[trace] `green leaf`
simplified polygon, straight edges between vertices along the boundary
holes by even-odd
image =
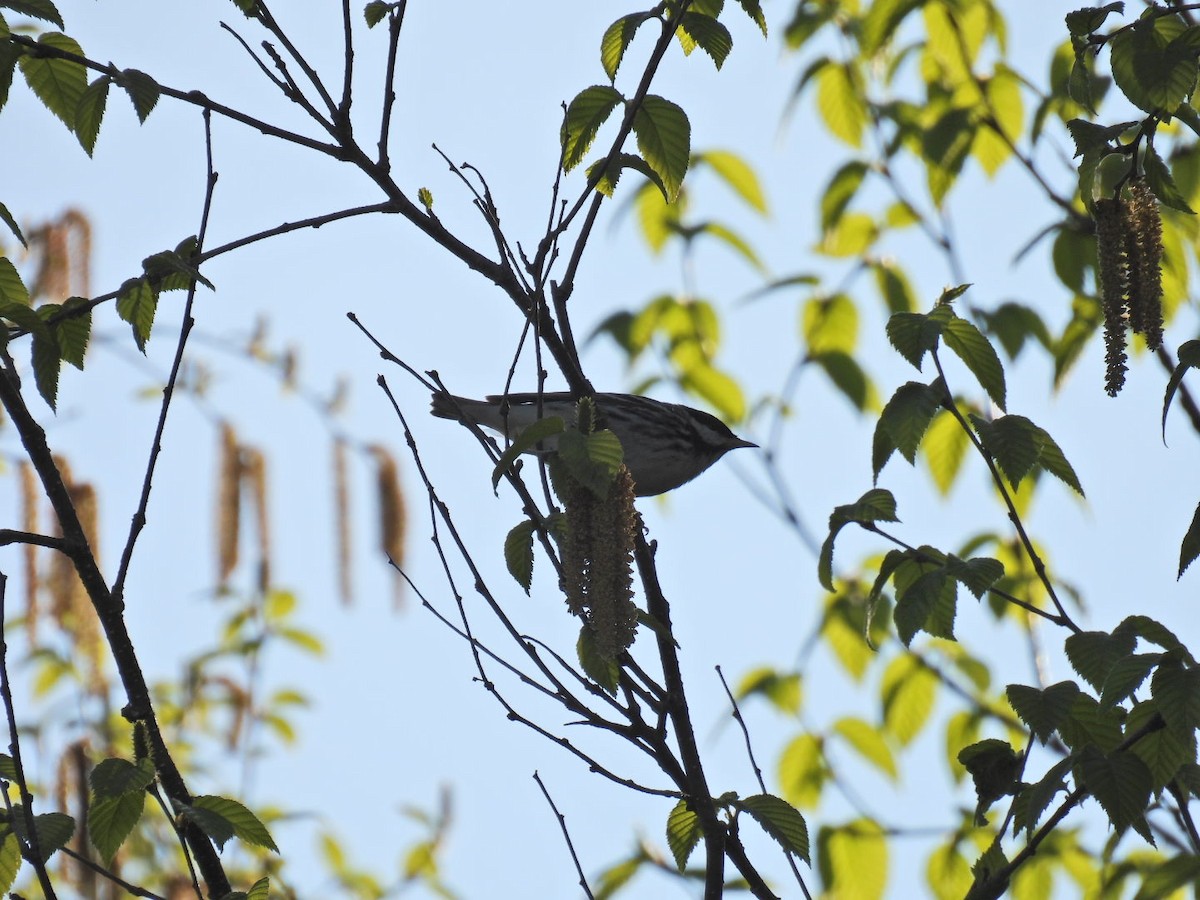
[[[717,411],[723,419],[733,422],[742,421],[746,412],[745,398],[737,381],[727,374],[709,365],[694,365],[685,370],[680,379],[680,384],[687,392],[703,399]]]
[[[710,235],[718,239],[732,249],[763,275],[767,274],[766,268],[750,243],[728,227],[718,222],[707,222],[695,229],[697,233]]]
[[[1112,633],[1117,636],[1133,635],[1168,651],[1177,659],[1181,660],[1189,666],[1196,666],[1196,660],[1175,634],[1159,622],[1145,615],[1132,615],[1123,620]]]
[[[690,124],[685,112],[679,106],[656,95],[647,95],[635,115],[633,125],[638,147],[643,157],[660,178],[665,188],[665,197],[668,202],[674,202],[678,195],[690,161]]]
[[[856,148],[861,146],[863,132],[869,118],[864,100],[864,93],[858,83],[855,71],[849,63],[835,63],[822,66],[817,75],[817,109],[832,134],[851,146]]]
[[[750,207],[765,215],[768,211],[766,196],[755,171],[742,157],[729,151],[709,150],[693,154],[692,167],[695,168],[702,164],[706,165]]]
[[[760,794],[746,797],[737,804],[756,820],[766,833],[790,853],[794,853],[807,863],[810,863],[810,849],[807,825],[801,813],[782,798],[768,794]]]
[[[557,456],[570,475],[600,498],[606,497],[613,478],[622,463],[622,451],[619,441],[611,431],[603,430],[585,435],[574,429],[569,429],[559,438]]]
[[[764,38],[768,36],[768,28],[765,16],[761,8],[760,0],[737,0],[745,13],[759,28]]]
[[[31,348],[32,364],[38,393],[52,410],[56,410],[57,393],[62,360],[57,342],[52,335],[34,334]]]
[[[992,400],[1001,410],[1005,409],[1006,391],[1004,370],[999,358],[991,344],[977,328],[968,320],[955,316],[946,323],[942,335],[942,340],[963,362],[976,378]]]
[[[21,305],[28,308],[30,301],[29,293],[14,265],[8,257],[0,256],[0,303]]]
[[[1190,340],[1183,343],[1177,351],[1179,361],[1172,372],[1164,396],[1162,418],[1162,430],[1163,440],[1165,445],[1165,425],[1168,412],[1173,398],[1179,387],[1186,372],[1192,368],[1200,368],[1200,340]],[[0,267],[0,296],[2,298],[5,284],[3,269]],[[1180,575],[1186,566],[1181,566]],[[0,257],[0,265],[5,261]]]
[[[1139,757],[1129,751],[1118,751],[1107,756],[1089,747],[1082,754],[1078,770],[1081,774],[1084,785],[1095,797],[1107,814],[1114,828],[1121,831],[1143,818],[1151,794],[1152,782],[1151,773]]]
[[[859,42],[864,56],[871,56],[881,49],[883,45],[891,39],[896,29],[907,15],[922,5],[921,0],[876,0],[870,6],[862,20]]]
[[[157,308],[158,298],[145,278],[136,278],[125,281],[119,290],[116,307],[119,317],[130,324],[135,342],[143,354],[152,328]]]
[[[810,734],[801,734],[788,743],[778,758],[778,781],[785,796],[794,806],[812,808],[818,806],[824,786],[830,774],[824,760],[821,740]]]
[[[15,833],[7,831],[0,840],[0,892],[7,893],[14,884],[22,862],[20,843]]]
[[[878,290],[890,313],[911,312],[916,306],[915,295],[905,273],[892,262],[882,260],[871,263],[871,267],[874,273]]]
[[[24,247],[28,247],[27,242],[18,224],[5,204],[0,203],[0,222],[3,222]],[[0,107],[3,107],[3,97],[0,93]]]
[[[985,557],[975,557],[965,560],[950,554],[945,565],[946,572],[957,581],[965,586],[977,600],[982,598],[985,593],[1004,576],[1005,569],[1003,563],[996,559]]]
[[[116,797],[130,793],[140,794],[154,781],[155,773],[152,762],[148,759],[139,760],[136,764],[120,758],[107,758],[98,763],[89,775],[89,783],[95,798],[104,799]]]
[[[941,407],[942,393],[933,387],[917,382],[908,382],[899,387],[885,406],[876,425],[872,463],[873,475],[877,479],[893,450],[898,450],[910,464],[915,463],[915,456],[922,439],[935,415]]]
[[[1200,505],[1198,505],[1192,521],[1185,534],[1181,543],[1179,564],[1177,578],[1181,578],[1183,574],[1190,565],[1200,554]]]
[[[1073,469],[1049,434],[1023,416],[1011,414],[989,421],[972,413],[971,420],[980,439],[1015,489],[1035,465],[1062,481],[1082,496],[1084,492]]]
[[[32,51],[21,57],[18,64],[29,86],[49,110],[66,124],[69,129],[75,130],[77,107],[87,85],[86,69],[82,63],[70,60],[36,55],[36,51]],[[50,32],[39,37],[37,46],[82,56],[82,50],[77,42],[65,34]]]
[[[1157,702],[1162,717],[1171,727],[1187,732],[1194,732],[1200,725],[1200,668],[1193,667],[1185,668],[1176,660],[1166,660],[1161,663],[1155,672],[1151,684],[1152,695]]]
[[[74,833],[75,821],[71,816],[58,812],[34,815],[34,826],[41,860],[45,862],[59,849],[66,845]],[[28,844],[30,835],[27,830],[24,808],[21,804],[12,804],[11,815],[8,821],[16,835]]]
[[[871,523],[878,521],[897,521],[895,500],[891,492],[881,489],[872,489],[863,495],[854,503],[836,507],[831,514],[829,520],[829,532],[821,548],[818,563],[818,577],[820,584],[830,591],[834,590],[832,582],[832,559],[834,544],[837,535],[845,525],[852,522]]]
[[[862,256],[880,237],[880,228],[869,214],[858,212],[843,213],[834,226],[825,232],[816,248],[822,254],[837,258],[855,257]]]
[[[684,871],[691,854],[703,835],[698,815],[688,807],[686,800],[680,799],[668,815],[666,831],[667,842],[675,861],[678,871]]]
[[[861,818],[836,828],[822,827],[818,833],[817,842],[818,867],[824,888],[823,896],[861,900],[878,900],[884,896],[888,875],[888,843],[882,828],[873,820]]]
[[[1119,0],[1100,7],[1087,7],[1067,13],[1065,19],[1069,32],[1072,36],[1085,37],[1098,30],[1110,14],[1114,12],[1121,13],[1124,9],[1124,3]]]
[[[270,881],[268,876],[263,876],[252,885],[250,890],[247,894],[247,900],[269,900],[269,889]]]
[[[948,411],[943,409],[937,413],[925,434],[921,444],[925,459],[936,487],[944,497],[948,494],[966,458],[970,443],[969,436],[956,418]]]
[[[1031,836],[1042,815],[1058,793],[1066,791],[1065,779],[1075,761],[1071,755],[1053,765],[1038,782],[1025,788],[1019,798],[1014,825],[1017,831],[1024,829]]]
[[[975,823],[981,826],[987,823],[985,813],[996,801],[1016,790],[1023,761],[1006,741],[995,739],[986,739],[964,748],[958,753],[958,760],[972,776],[977,797]]]
[[[215,289],[212,283],[187,259],[178,250],[158,252],[142,260],[143,270],[147,279],[161,291],[190,289],[195,281],[211,289]],[[191,240],[184,240],[181,246],[187,249]],[[194,248],[193,242],[189,254]]]
[[[876,392],[873,385],[860,365],[850,354],[842,351],[831,350],[809,355],[809,361],[819,366],[826,374],[837,389],[861,412],[877,404]]]
[[[1007,700],[1020,719],[1025,723],[1036,738],[1045,744],[1070,714],[1076,698],[1080,692],[1078,686],[1073,681],[1063,681],[1043,689],[1011,683],[1006,689]]]
[[[59,320],[55,327],[55,334],[62,359],[79,369],[83,370],[86,353],[90,340],[92,321],[92,313],[87,300],[77,297],[71,297],[62,305],[59,315]]]
[[[827,185],[820,201],[820,225],[823,232],[827,232],[839,223],[843,215],[864,181],[869,169],[866,163],[859,160],[851,160],[840,167],[834,174]]]
[[[117,84],[124,89],[130,98],[140,122],[144,123],[157,104],[161,91],[160,87],[154,79],[145,73],[135,69],[124,69],[116,78]]]
[[[372,28],[386,17],[390,8],[390,4],[381,0],[372,0],[372,2],[367,3],[363,10],[364,18],[369,28]]]
[[[1117,662],[1132,654],[1135,648],[1135,637],[1130,633],[1113,634],[1097,631],[1074,633],[1066,639],[1064,646],[1071,665],[1095,690],[1100,691],[1110,672]]]
[[[1128,121],[1106,126],[1075,117],[1066,123],[1076,148],[1075,156],[1080,157],[1093,150],[1111,150],[1113,141],[1128,129],[1137,125],[1137,121]]]
[[[432,192],[426,187],[420,187],[417,193],[418,201],[427,212],[431,212],[434,204],[434,200]]]
[[[890,344],[910,363],[920,371],[925,354],[935,349],[945,324],[946,314],[939,315],[904,312],[897,312],[888,319],[886,331]]]
[[[795,673],[781,673],[770,667],[760,667],[745,674],[741,679],[735,692],[735,697],[740,701],[748,697],[763,695],[780,711],[793,715],[799,714],[802,703],[802,684],[800,676]]]
[[[621,17],[615,21],[606,29],[601,42],[601,61],[603,67],[611,82],[614,79],[624,54],[640,26],[650,17],[645,13],[636,13]]]
[[[512,528],[507,534],[504,545],[504,557],[509,572],[526,593],[530,592],[532,575],[534,542],[533,536],[534,524],[531,520],[524,520]]]
[[[106,105],[108,91],[111,80],[108,76],[102,76],[91,83],[81,95],[75,114],[75,133],[83,149],[92,157]]]
[[[232,799],[209,795],[194,797],[191,805],[186,808],[192,812],[201,810],[222,818],[233,829],[233,834],[246,843],[273,851],[279,852],[265,825],[244,805]]]
[[[1184,853],[1176,853],[1161,861],[1156,860],[1138,869],[1141,876],[1141,885],[1132,900],[1161,900],[1165,898],[1179,896],[1189,886],[1193,887],[1200,878],[1200,856]]]
[[[616,660],[601,651],[591,628],[585,624],[581,628],[576,648],[581,667],[586,675],[611,695],[615,695],[619,682],[620,668]]]
[[[1077,695],[1072,703],[1070,714],[1060,725],[1058,732],[1063,741],[1068,747],[1077,750],[1092,746],[1106,753],[1115,750],[1124,738],[1122,727],[1123,710],[1115,708],[1104,708],[1091,696],[1082,692]]]
[[[563,171],[569,171],[580,163],[592,145],[600,128],[623,99],[620,93],[613,86],[597,85],[583,89],[569,104],[562,130],[563,162]]]
[[[60,28],[65,28],[63,20],[54,3],[49,0],[3,0],[0,6],[13,10],[18,13],[50,22]]]
[[[1177,16],[1159,16],[1139,19],[1129,28],[1119,31],[1110,42],[1111,66],[1115,83],[1131,102],[1146,112],[1171,114],[1195,88],[1198,74],[1197,51],[1183,21]]]
[[[685,55],[690,53],[695,46],[699,46],[713,61],[719,71],[733,46],[732,38],[727,28],[711,16],[689,11],[684,13],[679,20],[680,38],[684,48]]]
[[[95,797],[90,806],[87,822],[90,840],[105,861],[110,863],[141,817],[144,810],[145,793],[144,789],[126,793]]]
[[[1173,727],[1159,727],[1159,704],[1156,699],[1136,704],[1130,712],[1125,725],[1126,734],[1132,735],[1147,730],[1129,749],[1143,761],[1151,772],[1153,789],[1158,792],[1176,778],[1183,766],[1192,764],[1196,758],[1197,750],[1196,732],[1192,729],[1183,730]]]
[[[1099,699],[1102,706],[1113,706],[1123,702],[1134,694],[1163,657],[1162,653],[1133,654],[1118,661],[1110,670],[1103,684]]]
[[[1158,200],[1168,207],[1190,214],[1195,214],[1177,187],[1167,166],[1152,145],[1147,145],[1143,158],[1144,172],[1147,183]]]
[[[492,484],[495,489],[504,474],[521,454],[537,450],[541,441],[547,441],[545,449],[553,449],[556,443],[546,439],[563,433],[566,427],[562,417],[550,416],[536,421],[523,429],[501,455],[492,473]]]
[[[885,670],[881,684],[884,729],[903,746],[908,746],[923,729],[933,710],[938,684],[936,676],[910,655],[902,655],[893,660]]]
[[[833,725],[832,732],[844,738],[859,754],[894,781],[898,780],[899,774],[892,751],[881,731],[864,720],[856,717],[844,717]]]

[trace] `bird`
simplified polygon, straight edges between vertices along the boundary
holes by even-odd
[[[731,450],[759,446],[734,434],[722,421],[707,412],[638,395],[617,393],[597,393],[593,397],[602,426],[611,430],[620,441],[637,496],[653,496],[666,493],[694,479]],[[432,415],[464,423],[473,422],[513,439],[525,428],[541,418],[560,417],[568,424],[574,421],[578,399],[568,392],[514,393],[487,396],[484,400],[467,399],[440,390],[432,393]],[[558,438],[551,436],[540,442],[541,452],[553,452]]]

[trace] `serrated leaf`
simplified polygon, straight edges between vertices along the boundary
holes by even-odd
[[[15,833],[7,830],[0,839],[0,891],[6,894],[14,884],[22,862],[20,843]]]
[[[843,351],[831,350],[809,355],[809,361],[822,369],[836,388],[860,411],[865,411],[877,404],[877,396],[873,385],[863,369],[851,355]]]
[[[1147,616],[1134,614],[1125,618],[1112,633],[1117,636],[1133,635],[1170,652],[1173,657],[1184,662],[1189,666],[1195,666],[1197,661],[1174,633],[1159,622]]]
[[[367,24],[368,28],[373,28],[388,14],[389,8],[389,4],[383,0],[372,0],[372,2],[367,3],[363,11],[364,18]]]
[[[1085,786],[1102,806],[1114,828],[1120,832],[1142,818],[1150,798],[1152,783],[1151,773],[1139,757],[1129,751],[1118,751],[1107,756],[1090,748],[1082,754],[1078,768]]]
[[[637,30],[648,18],[647,13],[636,13],[621,17],[615,21],[606,29],[601,42],[601,61],[603,67],[611,82],[614,79],[622,59]]]
[[[74,833],[76,821],[70,816],[59,811],[35,815],[33,824],[36,835],[40,857],[44,863],[59,849],[66,845]],[[30,836],[27,829],[24,808],[21,804],[13,804],[8,822],[18,837],[28,844]]]
[[[562,417],[550,416],[536,421],[521,430],[513,442],[503,452],[492,472],[492,486],[496,488],[504,474],[521,454],[537,449],[537,445],[546,440],[546,449],[553,449],[556,443],[547,439],[562,434],[566,427]]]
[[[943,343],[959,357],[976,378],[992,400],[1001,410],[1005,409],[1006,389],[1003,365],[991,344],[975,325],[965,319],[956,316],[947,322],[941,335]]]
[[[1139,871],[1142,882],[1132,900],[1161,900],[1180,896],[1188,886],[1194,887],[1200,876],[1200,856],[1186,853],[1176,853],[1161,861],[1155,860]]]
[[[55,327],[55,333],[62,359],[78,369],[83,370],[86,353],[90,340],[92,321],[92,313],[87,301],[82,298],[71,297],[62,306],[59,320]]]
[[[1170,171],[1153,146],[1147,145],[1143,158],[1144,172],[1147,184],[1157,199],[1168,207],[1190,214],[1194,213],[1175,183]]]
[[[682,32],[695,46],[699,46],[712,60],[719,71],[732,49],[733,41],[728,29],[714,17],[689,11],[679,18],[679,27]],[[685,54],[691,52],[685,43]]]
[[[80,62],[47,56],[37,56],[34,50],[20,57],[18,64],[29,86],[48,109],[71,129],[75,129],[78,104],[87,86],[86,68]],[[76,41],[62,33],[50,32],[38,37],[38,46],[82,56],[82,49]]]
[[[1195,762],[1197,750],[1196,734],[1193,729],[1182,730],[1174,727],[1158,727],[1159,705],[1155,699],[1134,705],[1130,711],[1125,728],[1127,734],[1132,735],[1142,733],[1129,749],[1143,761],[1151,773],[1153,790],[1157,792],[1174,780],[1184,766]]]
[[[895,500],[891,492],[881,489],[873,489],[860,497],[855,503],[836,507],[829,517],[829,532],[820,550],[818,562],[818,579],[820,584],[830,591],[834,590],[832,582],[832,563],[834,544],[837,535],[846,524],[851,522],[870,523],[878,521],[897,521]]]
[[[865,759],[887,775],[894,781],[898,779],[899,773],[890,747],[879,729],[860,718],[854,717],[844,717],[834,724],[832,731],[843,738]]]
[[[1195,88],[1198,74],[1197,53],[1181,19],[1176,16],[1142,18],[1116,33],[1109,45],[1112,73],[1117,85],[1132,103],[1148,113],[1172,113]]]
[[[935,636],[953,639],[953,625],[956,613],[956,592],[953,580],[947,578],[941,569],[921,572],[919,564],[914,564],[899,569],[895,581],[897,589],[896,604],[893,614],[897,635],[905,647],[909,646],[917,633],[923,630]],[[914,572],[921,573],[912,578]]]
[[[810,849],[807,825],[801,813],[783,799],[769,794],[760,794],[746,797],[737,804],[753,817],[768,835],[783,847],[787,852],[794,853],[807,863],[810,862]]]
[[[0,203],[0,222],[4,223],[18,240],[24,248],[29,246],[18,224],[5,204]],[[3,107],[3,95],[0,91],[0,107]]]
[[[576,648],[581,667],[586,675],[610,694],[615,695],[619,680],[620,668],[615,659],[601,651],[590,627],[586,624],[581,628]]]
[[[1066,14],[1065,19],[1070,35],[1078,37],[1085,37],[1098,30],[1112,12],[1122,13],[1124,9],[1124,2],[1118,0],[1101,7],[1087,7],[1075,10]]]
[[[519,523],[508,532],[504,545],[504,557],[509,572],[526,593],[530,592],[532,575],[534,543],[534,523],[528,519]]]
[[[1162,658],[1162,653],[1133,654],[1116,662],[1105,679],[1100,694],[1100,702],[1102,706],[1113,706],[1123,702],[1134,694]]]
[[[688,807],[686,800],[680,799],[669,814],[666,829],[667,842],[679,872],[684,871],[691,854],[703,835],[698,815]]]
[[[811,734],[800,734],[786,745],[778,759],[777,779],[786,798],[795,806],[811,808],[818,806],[824,786],[830,775],[824,759],[821,741]]]
[[[1192,521],[1185,534],[1181,543],[1179,564],[1177,578],[1181,578],[1184,572],[1200,554],[1200,505],[1198,505]]]
[[[911,464],[915,463],[915,456],[922,439],[934,417],[941,407],[942,394],[933,387],[917,382],[908,382],[898,388],[883,409],[876,426],[875,447],[877,452],[873,453],[873,474],[877,478],[894,447]],[[881,433],[886,436],[886,441],[881,439]]]
[[[1098,701],[1086,693],[1079,692],[1072,703],[1069,715],[1060,725],[1058,732],[1064,743],[1074,750],[1079,750],[1089,746],[1094,746],[1104,752],[1114,751],[1124,738],[1122,726],[1123,710],[1101,707]]]
[[[155,773],[152,762],[147,758],[134,763],[118,758],[107,758],[98,763],[89,775],[89,784],[96,798],[103,799],[116,797],[129,793],[140,793],[154,781]]]
[[[745,13],[759,28],[764,38],[768,36],[768,28],[765,16],[761,8],[760,0],[737,0]]]
[[[1029,728],[1032,734],[1044,744],[1069,716],[1075,700],[1080,692],[1077,685],[1070,681],[1063,681],[1043,689],[1017,684],[1009,684],[1006,689],[1007,700],[1018,716]]]
[[[215,289],[212,283],[187,259],[179,251],[160,251],[142,260],[143,271],[147,279],[157,286],[159,291],[180,290],[190,289],[195,281],[211,289]]]
[[[1075,117],[1066,123],[1075,145],[1075,157],[1080,157],[1093,150],[1111,150],[1111,143],[1125,131],[1139,123],[1135,121],[1128,121],[1106,126]]]
[[[110,863],[119,849],[140,819],[144,810],[145,793],[143,789],[131,792],[94,798],[89,809],[87,822],[90,840],[105,861]]]
[[[596,85],[584,89],[569,103],[562,131],[563,161],[563,171],[569,171],[580,163],[592,145],[600,128],[623,99],[620,93],[612,86]]]
[[[128,279],[119,290],[116,307],[119,317],[130,324],[135,342],[141,352],[145,354],[145,346],[153,326],[158,300],[157,296],[144,278]]]
[[[1013,487],[1017,488],[1035,465],[1058,478],[1083,497],[1084,493],[1076,475],[1060,449],[1046,431],[1022,416],[1011,414],[989,421],[972,414],[971,420],[981,440]]]
[[[558,440],[557,457],[573,478],[601,498],[606,497],[614,476],[622,463],[623,453],[619,441],[610,430],[601,430],[585,436],[576,429],[567,429]]]
[[[1022,759],[1007,742],[996,739],[985,739],[962,749],[958,755],[958,760],[972,777],[977,797],[975,820],[977,825],[984,825],[987,821],[984,814],[996,801],[1012,792],[1016,787],[1022,764]]]
[[[1185,342],[1179,347],[1177,354],[1179,362],[1174,368],[1170,377],[1164,396],[1162,419],[1162,430],[1163,440],[1165,445],[1165,425],[1168,412],[1173,398],[1187,371],[1192,368],[1200,368],[1200,340],[1190,340]],[[3,271],[0,269],[0,290],[3,290]],[[1184,567],[1179,570],[1181,575]],[[0,257],[0,263],[4,262]]]
[[[1064,647],[1073,668],[1097,691],[1101,690],[1104,682],[1112,668],[1120,660],[1132,654],[1135,647],[1134,637],[1130,634],[1112,634],[1096,631],[1075,633],[1066,639]]]
[[[1162,662],[1154,673],[1151,684],[1151,692],[1165,721],[1174,728],[1187,732],[1195,731],[1200,725],[1200,668],[1193,667],[1185,668],[1177,661],[1169,659]]]
[[[30,301],[29,292],[11,260],[4,256],[0,256],[0,303],[21,305],[28,308]]]
[[[15,12],[50,22],[60,28],[65,28],[63,20],[54,3],[49,0],[4,0],[2,7],[15,10]]]
[[[157,82],[150,76],[145,73],[135,69],[124,69],[117,78],[117,82],[126,92],[130,98],[140,122],[143,124],[155,107],[161,94],[161,90]]]
[[[897,312],[889,318],[886,327],[886,331],[890,344],[911,364],[920,371],[925,354],[936,348],[944,325],[944,318],[935,317],[931,314],[904,312]]]
[[[75,133],[83,149],[92,157],[105,109],[111,79],[107,76],[101,76],[91,83],[83,92],[78,103],[75,116]]]
[[[983,595],[1004,576],[1005,570],[1003,563],[996,559],[985,557],[975,557],[964,560],[950,554],[945,565],[947,573],[968,589],[976,599],[982,599]]]
[[[279,852],[265,825],[249,809],[239,802],[228,798],[210,795],[201,795],[193,798],[190,810],[204,810],[219,816],[229,823],[237,837],[244,842],[276,852]]]
[[[38,393],[52,410],[56,410],[57,394],[62,361],[57,341],[50,335],[34,334],[31,349],[31,359]]]
[[[1066,790],[1065,779],[1075,761],[1073,757],[1068,756],[1052,766],[1039,781],[1026,787],[1022,792],[1023,802],[1019,808],[1020,812],[1014,824],[1017,830],[1024,830],[1031,836],[1043,813],[1058,793]]]
[[[681,107],[657,95],[647,95],[634,116],[633,129],[641,155],[660,178],[665,189],[665,199],[673,203],[678,196],[690,162],[690,123],[686,114]]]

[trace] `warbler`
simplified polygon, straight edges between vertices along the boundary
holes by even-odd
[[[609,428],[620,441],[637,496],[652,496],[668,492],[697,477],[730,450],[759,446],[739,437],[715,416],[697,409],[637,395],[600,392],[593,397],[600,419],[599,426]],[[432,415],[461,422],[471,421],[514,439],[519,432],[540,418],[560,417],[569,424],[575,419],[577,400],[567,392],[547,392],[540,395],[531,392],[489,396],[484,400],[465,399],[445,392],[432,393]],[[557,440],[553,435],[541,442],[542,452],[553,452]]]

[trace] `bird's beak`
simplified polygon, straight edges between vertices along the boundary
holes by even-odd
[[[759,444],[739,438],[737,438],[737,441],[734,445],[734,449],[741,448],[758,448]]]

